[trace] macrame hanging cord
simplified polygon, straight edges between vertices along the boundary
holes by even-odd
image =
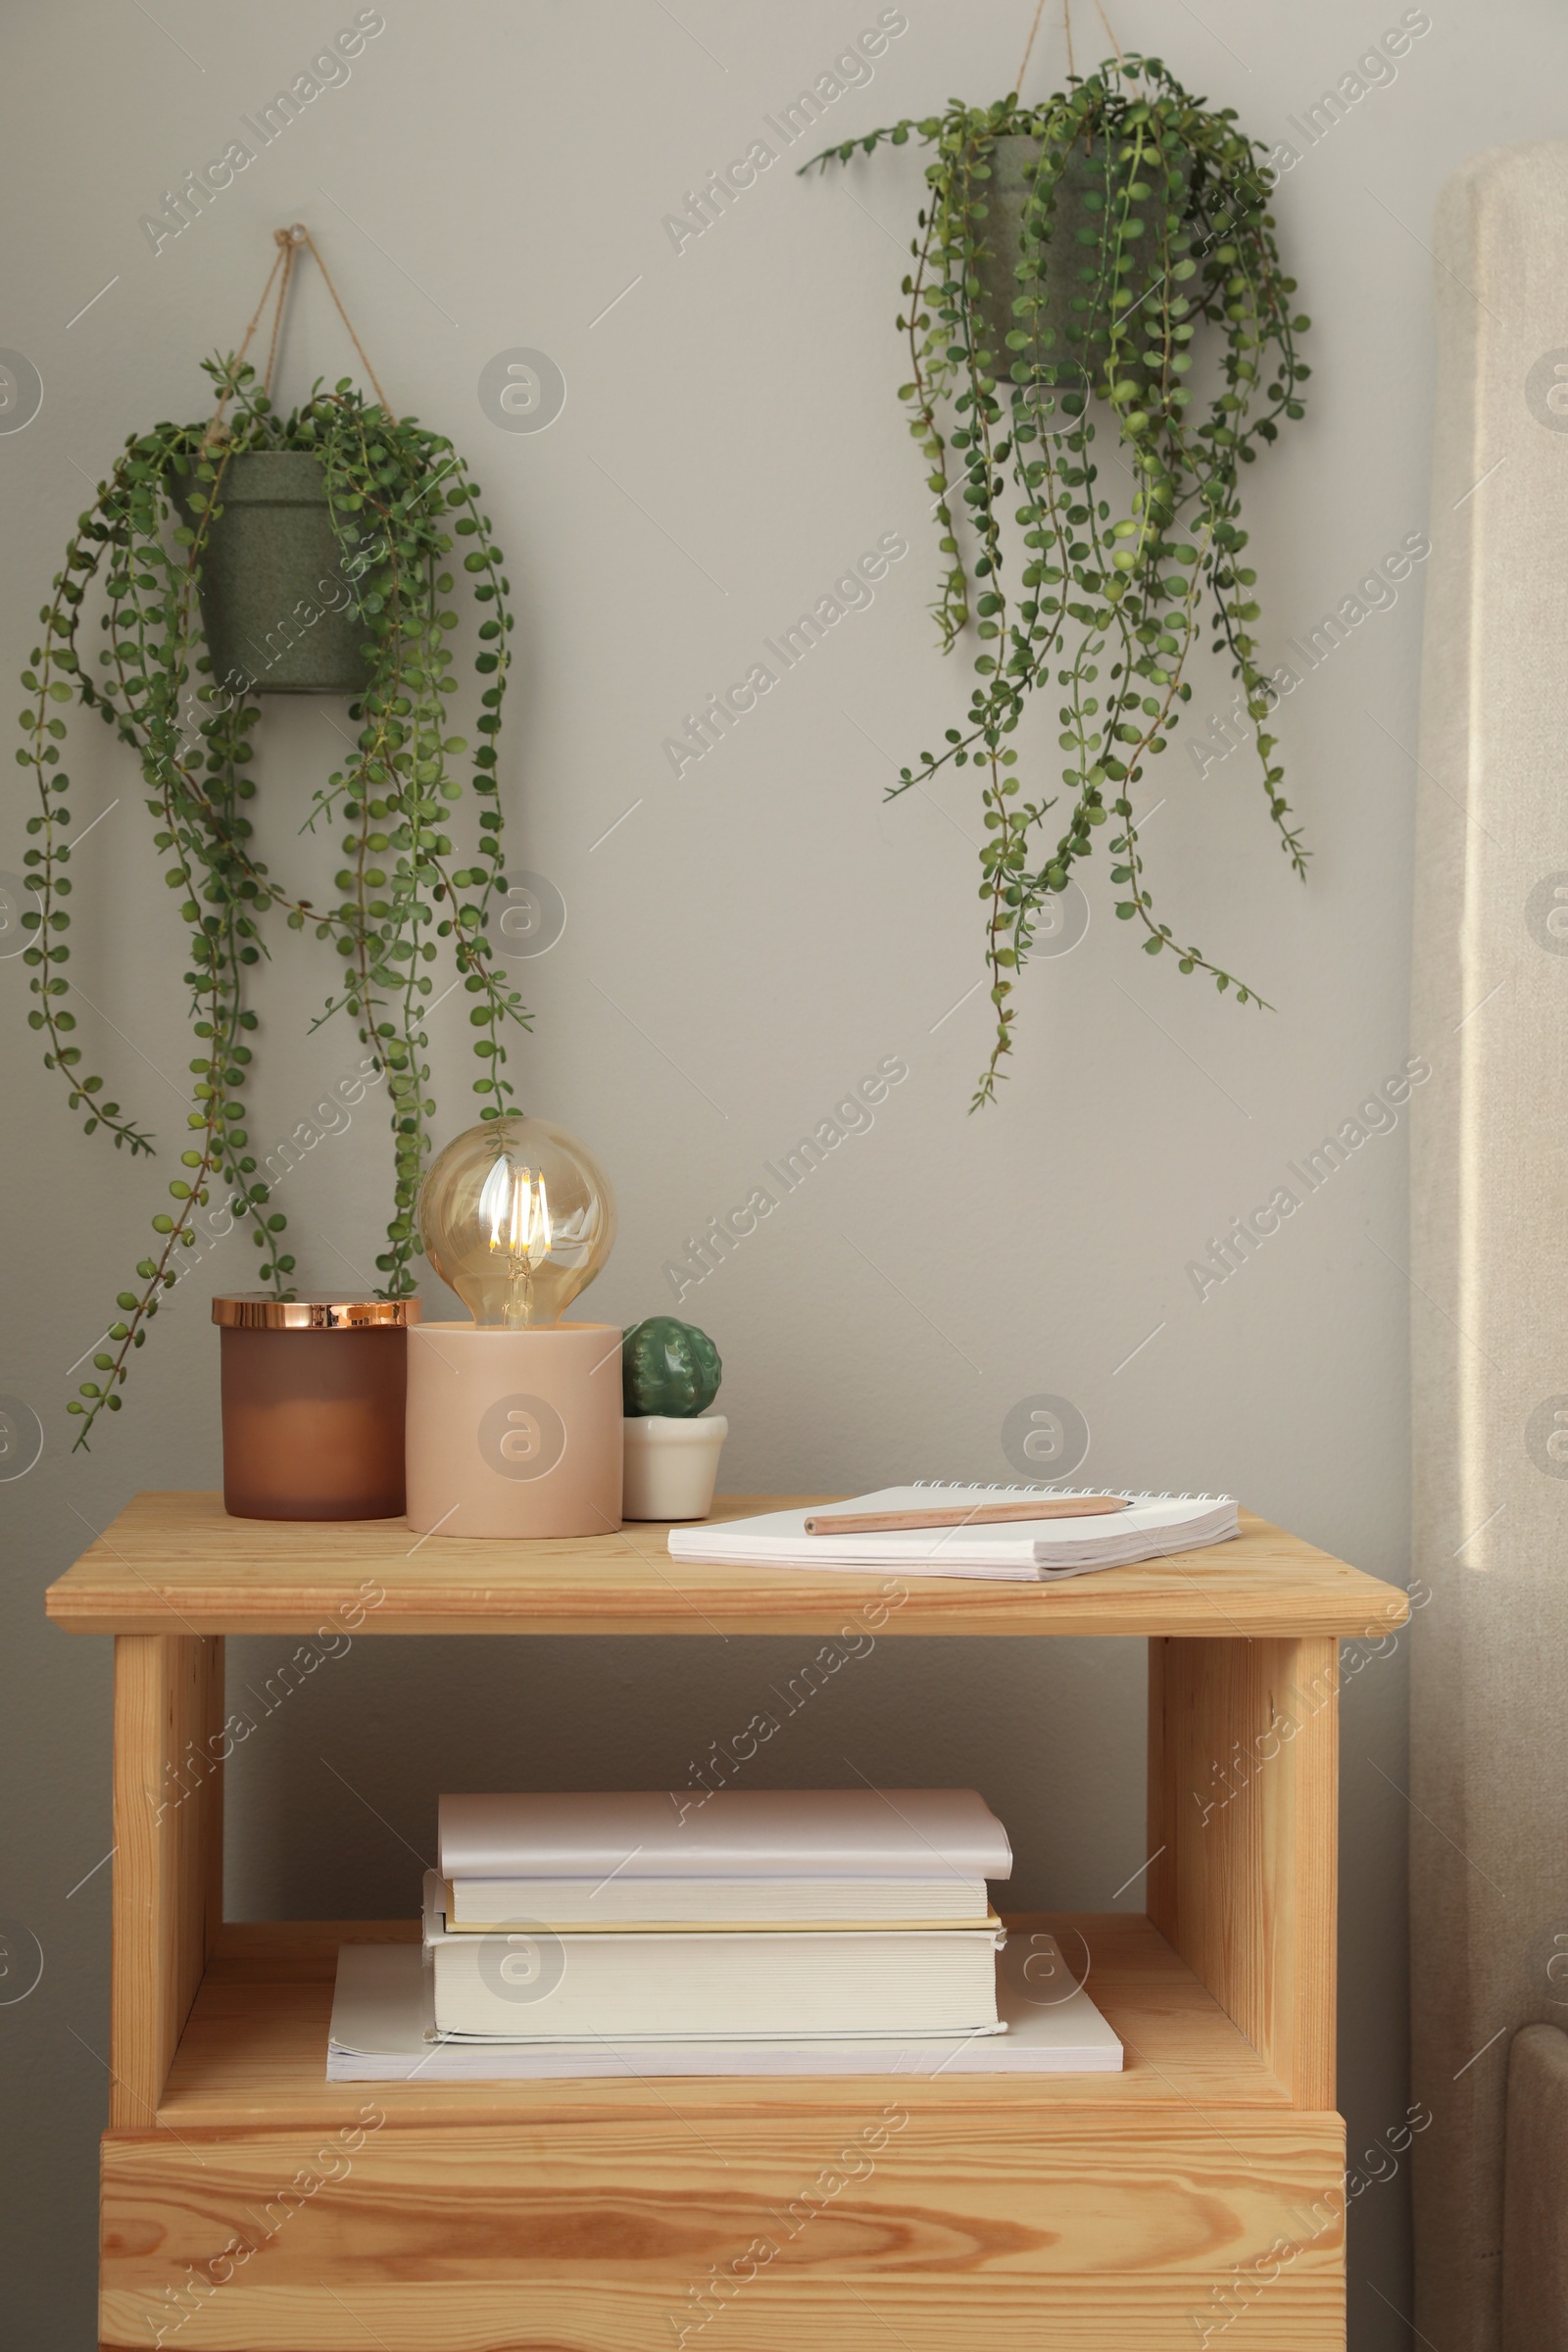
[[[244,360],[276,284],[276,293],[263,388],[270,398],[284,313],[296,259],[302,248],[308,248],[320,270],[324,282],[384,413],[391,418],[396,416],[340,298],[316,242],[304,222],[297,222],[273,231],[277,251],[264,289],[233,362],[234,373]],[[232,378],[221,394],[206,439],[210,442],[225,439],[224,413],[234,390]]]
[[[1045,0],[1038,0],[1023,57],[1014,87],[1015,95],[1021,96],[1023,82],[1044,10]],[[1070,10],[1070,0],[1063,0],[1062,16],[1067,58],[1069,82],[1077,79],[1074,58]],[[1119,64],[1124,63],[1124,54],[1101,0],[1095,0],[1096,8]]]

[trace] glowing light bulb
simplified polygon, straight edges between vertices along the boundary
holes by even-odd
[[[545,1179],[526,1166],[519,1166],[506,1153],[495,1162],[481,1189],[478,1207],[481,1224],[488,1228],[488,1248],[493,1259],[499,1251],[506,1255],[509,1280],[531,1275],[535,1266],[550,1254],[552,1235]]]
[[[459,1294],[478,1324],[517,1329],[553,1324],[599,1271],[612,1247],[615,1228],[614,1197],[602,1167],[581,1143],[544,1120],[514,1115],[479,1125],[459,1136],[434,1161],[419,1192],[418,1218],[425,1251],[436,1271]]]

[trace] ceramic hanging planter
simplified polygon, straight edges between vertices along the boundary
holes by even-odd
[[[365,645],[367,629],[356,592],[358,548],[346,555],[333,527],[322,463],[308,451],[273,450],[237,454],[229,458],[221,487],[220,510],[210,518],[202,564],[200,606],[216,684],[235,692],[362,694],[370,683]],[[173,492],[187,527],[197,522],[179,486]]]
[[[1104,250],[1108,204],[1118,184],[1115,156],[1101,139],[1076,147],[1053,183],[1053,208],[1046,241],[1034,240],[1039,274],[1018,274],[1026,247],[1025,219],[1036,193],[1045,148],[1043,137],[1017,132],[997,136],[992,150],[984,235],[978,242],[979,305],[1001,374],[1022,384],[1048,384],[1077,396],[1061,420],[1081,413],[1081,400],[1102,376],[1113,353],[1109,318],[1137,314],[1160,270],[1152,239],[1146,259],[1120,273],[1113,305],[1106,310]],[[1041,307],[1020,317],[1013,308],[1021,296],[1034,293]],[[1028,336],[1023,348],[1009,348],[1008,337],[1015,332]]]

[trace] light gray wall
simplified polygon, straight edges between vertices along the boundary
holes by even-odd
[[[274,224],[303,217],[316,229],[389,392],[469,453],[509,556],[520,625],[503,774],[514,860],[553,877],[570,912],[564,938],[521,972],[538,1029],[519,1061],[524,1101],[590,1138],[618,1184],[622,1239],[590,1305],[620,1321],[672,1304],[662,1265],[886,1055],[909,1076],[685,1305],[725,1354],[732,1488],[856,1488],[911,1476],[1011,1477],[999,1433],[1019,1398],[1064,1395],[1088,1419],[1097,1480],[1237,1491],[1250,1505],[1382,1576],[1407,1572],[1403,1129],[1373,1136],[1239,1274],[1199,1299],[1187,1264],[1410,1056],[1448,1050],[1405,1028],[1419,570],[1288,702],[1281,733],[1315,861],[1305,890],[1291,881],[1241,754],[1199,778],[1181,738],[1144,789],[1163,907],[1280,1006],[1250,1013],[1134,954],[1097,871],[1088,940],[1026,973],[1013,1075],[997,1111],[964,1116],[985,1038],[974,896],[975,795],[962,774],[888,807],[882,787],[967,701],[967,670],[932,651],[926,492],[897,406],[899,276],[920,184],[914,148],[805,181],[783,160],[679,254],[662,220],[879,14],[864,3],[399,6],[353,70],[156,258],[138,220],[354,15],[303,0],[257,9],[79,5],[11,14],[1,165],[12,258],[0,336],[42,371],[43,411],[0,449],[8,515],[3,660],[18,667],[72,518],[128,430],[203,410],[202,354],[236,339],[262,286]],[[3,1916],[42,1944],[43,1982],[0,2016],[12,2095],[9,2305],[36,2352],[89,2343],[95,2139],[106,2102],[108,1870],[109,1820],[110,1647],[46,1629],[41,1591],[137,1488],[212,1486],[220,1473],[209,1294],[251,1278],[236,1241],[177,1292],[90,1456],[69,1455],[67,1366],[95,1341],[159,1204],[163,1177],[81,1139],[26,1030],[24,968],[4,962],[6,1302],[0,1383],[42,1419],[43,1458],[0,1495],[7,1553]],[[1268,650],[1279,651],[1426,520],[1432,199],[1475,146],[1559,133],[1568,32],[1543,4],[1463,13],[1444,0],[1397,69],[1286,174],[1277,211],[1313,328],[1311,413],[1248,483]],[[789,1643],[361,1643],[277,1710],[232,1776],[232,1911],[242,1914],[408,1912],[442,1784],[676,1782],[798,1662]],[[1013,1831],[1023,1901],[1105,1907],[1143,1861],[1143,1645],[883,1644],[839,1677],[763,1753],[771,1781],[974,1781]],[[183,1119],[182,955],[130,765],[85,726],[72,761],[78,824],[108,812],[73,866],[83,1036],[172,1151]],[[1343,2093],[1356,2152],[1404,2110],[1403,1656],[1355,1673],[1344,1704]],[[1198,14],[1116,0],[1116,24],[1272,143],[1400,14],[1357,0],[1301,10],[1212,0]],[[907,0],[908,28],[830,116],[835,137],[1012,81],[1031,10]],[[912,552],[717,751],[674,780],[661,740],[887,531]],[[266,981],[256,1133],[286,1135],[359,1054],[343,1027],[305,1034],[334,960],[284,934]],[[387,1149],[373,1105],[289,1180],[302,1280],[336,1286],[373,1257]],[[334,751],[327,705],[270,710],[261,773],[267,850],[303,878],[335,862],[294,830]],[[1408,2340],[1403,2178],[1361,2198],[1351,2228],[1351,2342],[1371,2352]],[[547,433],[500,431],[476,397],[485,363],[518,346],[550,353],[569,393]],[[307,274],[284,356],[284,394],[351,364],[321,287]],[[442,1137],[468,1121],[460,994],[433,1024]],[[0,818],[0,867],[21,870],[26,804],[21,775]],[[1060,76],[1060,27],[1044,24],[1029,89]],[[263,1679],[276,1661],[264,1642],[236,1644],[235,1674]],[[1199,669],[1195,713],[1230,699],[1219,670]],[[1042,710],[1026,737],[1049,777],[1055,730]]]

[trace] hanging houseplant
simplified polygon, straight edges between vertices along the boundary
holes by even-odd
[[[981,646],[967,720],[891,788],[891,797],[950,764],[980,766],[986,836],[980,858],[995,1041],[970,1107],[993,1101],[1015,1022],[1014,980],[1049,896],[1062,891],[1107,820],[1118,915],[1142,930],[1147,953],[1173,952],[1183,972],[1204,971],[1245,1004],[1262,1000],[1195,947],[1181,947],[1153,909],[1131,794],[1193,694],[1185,670],[1205,609],[1248,701],[1270,813],[1295,871],[1305,871],[1266,721],[1275,692],[1256,659],[1254,572],[1242,562],[1241,473],[1284,418],[1302,416],[1294,279],[1283,275],[1258,148],[1237,128],[1234,112],[1192,98],[1157,60],[1125,55],[1034,107],[1012,94],[987,109],[959,104],[831,148],[815,164],[917,137],[933,150],[899,328],[909,344],[911,430],[926,461],[944,564],[934,613],[945,653],[974,619]],[[1056,703],[1061,793],[1026,786],[1013,735],[1037,691]],[[1114,428],[1118,462],[1109,480],[1096,460],[1097,414]],[[1068,805],[1054,848],[1035,839],[1061,799]],[[1215,389],[1195,390],[1194,364],[1207,364]]]
[[[485,927],[503,858],[496,760],[512,621],[502,559],[465,463],[446,439],[342,383],[280,416],[243,356],[280,270],[273,354],[295,247],[312,241],[302,229],[277,232],[280,253],[238,355],[206,365],[220,392],[216,417],[133,436],[72,536],[22,682],[30,697],[19,760],[35,769],[41,805],[28,823],[30,1015],[89,1135],[100,1129],[136,1157],[153,1142],[84,1067],[70,1001],[70,783],[60,764],[65,704],[93,708],[138,755],[159,853],[188,930],[187,987],[197,1041],[190,1135],[153,1244],[70,1411],[82,1417],[79,1445],[103,1407],[118,1410],[128,1359],[195,1237],[195,1214],[220,1195],[262,1251],[260,1279],[285,1298],[294,1267],[245,1125],[258,1017],[246,1000],[270,912],[334,946],[342,966],[317,1023],[346,1013],[388,1085],[396,1169],[379,1296],[410,1296],[419,1245],[414,1210],[433,1112],[423,1021],[439,942],[449,942],[469,1000],[483,1119],[501,1116],[507,1102],[505,1028],[529,1018],[494,970]],[[269,639],[296,657],[285,689],[355,684],[353,752],[315,794],[304,830],[327,820],[346,824],[335,904],[319,906],[273,878],[252,849],[250,762],[260,691],[270,690]],[[453,536],[467,543],[463,567],[479,612],[480,745],[469,755],[478,840],[466,857],[448,835],[465,740],[450,731]],[[93,661],[84,624],[89,587],[103,586],[105,645]],[[247,470],[273,524],[228,502]],[[226,648],[220,673],[203,645],[202,605]],[[256,603],[252,567],[270,568],[264,602]],[[337,637],[315,635],[334,615]],[[232,605],[249,592],[249,620]]]

